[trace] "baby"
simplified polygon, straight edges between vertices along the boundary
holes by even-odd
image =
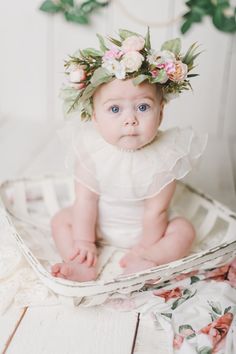
[[[149,30],[145,38],[130,31],[120,30],[120,41],[110,38],[114,45],[108,49],[103,38],[99,36],[101,52],[90,48],[80,52],[79,56],[72,57],[66,65],[69,71],[70,87],[65,89],[65,100],[72,104],[72,110],[80,106],[82,118],[91,119],[80,124],[74,136],[72,147],[75,157],[75,200],[73,205],[58,212],[52,219],[52,235],[63,262],[52,266],[53,276],[79,281],[87,281],[97,279],[97,254],[96,241],[103,240],[113,245],[127,249],[120,262],[125,274],[136,272],[179,259],[188,255],[195,237],[195,231],[190,222],[182,217],[169,218],[168,211],[176,186],[176,180],[181,178],[190,171],[192,164],[201,154],[204,148],[205,140],[195,135],[191,129],[174,128],[164,132],[159,130],[163,115],[164,104],[171,95],[178,94],[190,85],[188,79],[196,53],[193,45],[185,56],[181,56],[179,39],[166,42],[158,53],[150,48]]]

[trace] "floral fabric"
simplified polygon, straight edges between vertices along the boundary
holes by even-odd
[[[227,265],[206,271],[201,273],[195,272],[179,275],[171,285],[168,285],[166,289],[162,288],[153,290],[151,294],[161,300],[162,304],[161,308],[153,311],[155,321],[160,324],[167,331],[172,349],[172,353],[187,354],[195,353],[200,354],[236,354],[236,338],[235,334],[236,328],[236,258],[232,263]]]

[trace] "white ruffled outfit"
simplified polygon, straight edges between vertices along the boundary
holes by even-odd
[[[80,124],[74,131],[70,151],[66,160],[66,166],[74,168],[74,178],[94,192],[100,195],[99,200],[97,230],[98,236],[114,246],[128,248],[133,246],[141,236],[144,199],[152,197],[159,193],[171,181],[183,178],[192,168],[195,162],[201,155],[206,145],[207,136],[197,136],[191,128],[180,129],[176,127],[165,131],[159,131],[152,142],[138,150],[123,150],[106,142],[97,131],[94,126],[93,122],[86,122]]]

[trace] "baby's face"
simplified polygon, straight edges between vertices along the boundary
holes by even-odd
[[[133,85],[132,79],[126,80],[121,80],[115,79],[109,83],[102,85],[95,93],[93,99],[93,107],[94,109],[92,117],[98,130],[104,139],[109,143],[123,149],[134,150],[138,149],[152,141],[156,134],[162,118],[163,104],[156,86],[145,82],[137,86]]]

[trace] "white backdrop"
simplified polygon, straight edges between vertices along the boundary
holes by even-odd
[[[165,109],[165,118],[163,122],[163,127],[192,125],[196,130],[209,133],[213,140],[217,150],[213,149],[209,152],[211,158],[222,159],[222,167],[224,162],[225,156],[217,142],[225,141],[229,143],[232,162],[236,172],[236,157],[232,150],[236,151],[236,98],[236,35],[226,34],[219,31],[212,25],[211,20],[206,18],[203,23],[194,25],[186,35],[182,36],[180,32],[180,15],[186,11],[185,0],[112,0],[110,5],[92,16],[90,25],[86,26],[73,24],[65,21],[62,15],[51,16],[38,10],[42,0],[2,1],[0,3],[0,136],[1,143],[5,138],[9,159],[16,155],[16,150],[20,147],[18,155],[25,153],[28,157],[24,163],[26,167],[30,158],[29,149],[25,141],[24,128],[20,122],[27,121],[32,126],[36,126],[40,123],[48,126],[63,119],[61,102],[58,95],[63,78],[63,60],[78,48],[91,47],[99,47],[95,33],[107,34],[115,36],[118,28],[125,28],[145,34],[149,23],[153,48],[159,48],[163,41],[177,36],[182,38],[183,51],[187,50],[190,44],[196,41],[200,44],[203,51],[198,60],[199,66],[194,70],[201,75],[191,81],[195,91],[182,94],[180,98],[172,101]],[[20,131],[23,136],[15,149],[2,129],[1,122],[11,120],[11,126],[15,131],[15,141]],[[38,132],[38,136],[29,133],[27,139],[36,140],[48,139],[42,132]],[[219,163],[217,173],[226,173]],[[0,158],[5,156],[5,152],[0,151]]]
[[[58,97],[59,88],[63,79],[63,60],[78,47],[97,46],[96,31],[105,34],[114,34],[118,28],[127,28],[145,34],[146,30],[146,23],[150,23],[153,47],[158,48],[164,40],[180,35],[180,20],[174,20],[185,11],[185,2],[181,0],[145,0],[112,0],[109,7],[92,16],[92,26],[83,26],[65,22],[61,15],[51,16],[38,10],[41,0],[26,0],[22,2],[16,1],[0,1],[0,41],[1,45],[0,66],[0,112],[1,116],[33,120],[54,120],[62,118],[61,102]],[[213,27],[210,20],[206,19],[202,24],[196,25],[182,38],[184,51],[193,41],[198,41],[204,51],[198,60],[199,64],[196,70],[200,73],[200,77],[193,79],[194,93],[186,93],[179,99],[172,102],[166,109],[166,125],[183,125],[190,124],[201,130],[209,132],[219,137],[236,135],[236,122],[235,115],[236,69],[234,64],[236,57],[236,36],[222,33]]]

